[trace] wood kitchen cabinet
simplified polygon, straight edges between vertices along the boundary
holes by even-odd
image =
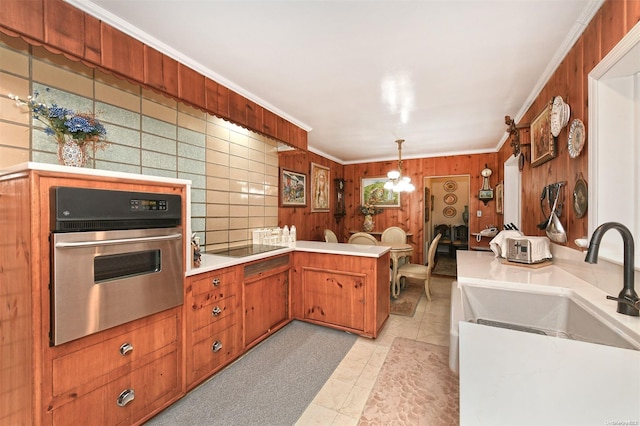
[[[294,280],[295,284],[292,288],[292,306],[293,318],[352,332],[365,336],[375,338],[389,316],[390,303],[389,260],[389,253],[378,258],[305,252],[294,252]]]
[[[0,289],[0,360],[0,424],[59,425],[82,424],[140,424],[183,396],[183,307],[179,306],[55,346],[50,346],[51,318],[50,269],[50,187],[61,186],[179,194],[185,199],[187,186],[157,181],[109,176],[102,174],[90,175],[79,169],[69,173],[46,168],[21,170],[0,175],[0,270],[3,274]],[[185,218],[185,207],[183,202],[182,211]]]
[[[181,357],[178,337],[181,320],[181,308],[176,308],[50,349],[53,353],[51,361],[46,367],[51,370],[51,398],[46,409],[53,425],[92,424],[98,419],[104,424],[132,424],[140,422],[153,412],[176,400],[182,393],[179,371]]]
[[[366,299],[365,290],[366,274],[320,269],[313,267],[306,267],[303,273],[304,301],[304,318],[318,322],[323,322],[346,327],[363,333],[365,324],[365,303]]]
[[[256,344],[287,324],[290,320],[289,297],[290,267],[290,254],[249,263],[243,266],[243,303],[244,325],[244,347],[247,348]]]
[[[240,314],[241,304],[241,267],[232,267],[188,277],[186,285],[185,303],[186,317],[186,372],[187,388],[191,389],[240,355],[242,351],[241,322],[242,318]]]

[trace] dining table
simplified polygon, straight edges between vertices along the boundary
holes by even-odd
[[[408,262],[413,253],[413,249],[410,244],[402,243],[379,243],[378,245],[390,247],[391,273],[390,285],[391,297],[395,299],[399,296],[401,290],[398,275],[398,270],[401,260]]]
[[[369,231],[365,233],[372,235],[373,236],[380,241],[383,232],[373,231]],[[354,230],[349,230],[349,234],[353,234],[361,232],[365,232],[366,231]],[[413,235],[414,234],[410,232],[406,232],[407,239],[410,239]]]

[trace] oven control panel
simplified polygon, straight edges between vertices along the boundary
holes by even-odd
[[[148,199],[130,199],[130,205],[131,211],[157,210],[162,211],[167,211],[167,200],[153,199],[154,200]]]
[[[181,225],[182,203],[181,195],[169,194],[112,190],[93,188],[63,187],[51,187],[51,216],[52,232],[75,232],[105,230],[142,229],[169,227],[175,227]]]

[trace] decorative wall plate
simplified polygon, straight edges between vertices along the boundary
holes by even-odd
[[[458,186],[456,182],[452,180],[447,180],[443,185],[444,189],[448,192],[452,192],[456,190]]]
[[[457,201],[457,197],[456,195],[452,193],[449,193],[444,195],[444,200],[445,204],[450,205],[452,205],[456,203]]]
[[[583,178],[581,173],[579,178],[576,182],[573,193],[573,200],[574,210],[577,218],[582,218],[585,214],[587,210],[588,204],[588,194],[587,185]]]
[[[584,125],[580,119],[574,119],[571,124],[568,139],[568,148],[569,154],[571,158],[575,158],[579,155],[583,148],[586,141],[586,131]]]
[[[562,123],[562,127],[564,127],[568,124],[570,116],[570,107],[566,102],[564,105],[564,111]]]
[[[560,133],[565,124],[563,126],[564,120],[565,110],[564,106],[565,104],[561,96],[556,96],[553,100],[550,116],[550,125],[551,133],[553,137],[557,137]]]
[[[455,208],[451,206],[448,206],[443,209],[443,213],[444,217],[449,218],[455,217],[457,213],[456,209]]]

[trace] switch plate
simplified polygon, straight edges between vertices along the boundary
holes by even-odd
[[[482,217],[482,212],[481,210],[477,210],[477,217]]]

